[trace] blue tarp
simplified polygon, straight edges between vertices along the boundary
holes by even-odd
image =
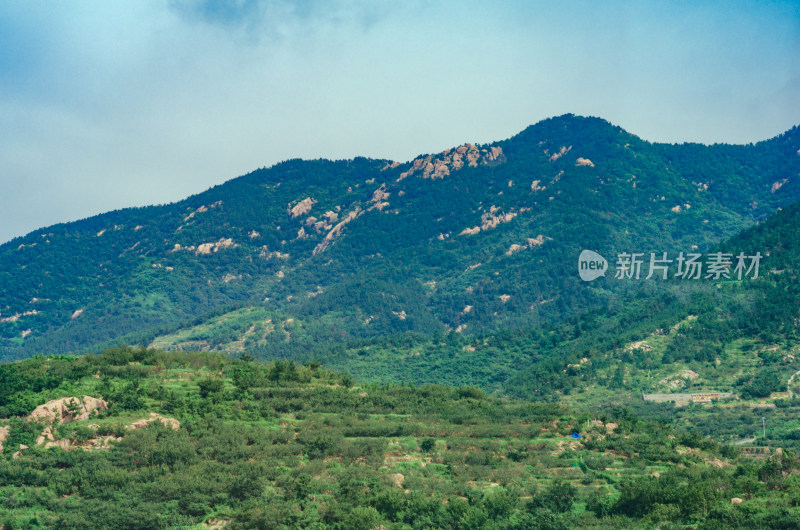
[[[575,439],[580,439],[582,438],[580,434],[578,432],[574,432],[571,436]]]

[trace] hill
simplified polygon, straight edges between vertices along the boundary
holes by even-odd
[[[128,348],[104,351],[101,355],[40,357],[0,365],[0,488],[1,524],[6,528],[309,528],[386,529],[459,528],[634,528],[676,525],[703,528],[790,528],[798,518],[797,458],[789,451],[761,461],[742,457],[736,448],[628,415],[593,415],[571,411],[563,406],[491,397],[472,387],[420,386],[363,384],[314,364],[248,362],[210,353],[184,353]]]
[[[755,226],[708,250],[736,256],[762,254],[758,277],[750,276],[690,279],[675,278],[676,264],[671,265],[669,280],[641,278],[638,289],[615,294],[606,305],[561,322],[537,327],[512,328],[470,336],[461,334],[395,335],[355,341],[309,355],[363,380],[472,385],[497,394],[568,404],[578,410],[620,410],[625,408],[640,417],[661,420],[728,443],[746,440],[776,447],[800,447],[800,424],[796,419],[800,410],[800,385],[795,375],[800,369],[800,345],[798,341],[800,314],[797,272],[800,268],[800,202],[796,202]],[[694,394],[732,394],[730,399],[676,407],[674,401],[684,404]],[[644,401],[643,394],[661,394],[656,401]],[[591,283],[593,290],[604,287]]]
[[[7,361],[40,353],[78,352],[124,342],[182,349],[213,349],[235,353],[245,350],[264,358],[299,357],[356,339],[404,333],[431,335],[452,330],[472,335],[499,329],[555,324],[590,308],[602,307],[630,285],[607,278],[600,287],[587,285],[573,275],[575,257],[581,249],[660,251],[705,250],[800,197],[800,140],[797,128],[770,140],[749,145],[654,145],[600,119],[566,115],[541,122],[507,140],[484,145],[467,144],[402,163],[380,160],[308,161],[292,160],[253,172],[174,204],[116,211],[80,221],[43,228],[0,247],[0,353]]]

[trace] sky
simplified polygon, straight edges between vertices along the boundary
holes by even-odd
[[[533,1],[235,0],[228,2],[175,0],[69,1],[6,0],[0,3],[0,243],[39,228],[125,207],[174,202],[235,177],[292,158],[350,158],[358,156],[405,161],[467,142],[486,143],[507,138],[542,119],[566,113],[601,117],[651,142],[747,143],[771,138],[800,123],[800,2]]]

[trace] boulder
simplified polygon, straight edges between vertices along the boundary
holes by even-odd
[[[9,434],[10,430],[10,426],[6,425],[7,426],[0,426],[0,453],[3,449],[3,443],[7,438]]]
[[[405,477],[402,473],[394,473],[390,475],[390,477],[395,487],[400,488],[404,487],[403,486],[404,481]]]
[[[48,427],[43,429],[42,433],[37,437],[36,441],[36,445],[40,445],[48,441],[55,441],[55,439],[50,428]]]
[[[60,447],[66,450],[70,449],[71,445],[71,441],[68,439],[62,439],[55,441],[49,441],[43,446],[46,448],[56,447]]]
[[[124,428],[133,430],[146,427],[155,421],[159,421],[166,427],[176,430],[180,430],[180,422],[173,418],[165,417],[155,413],[151,413],[149,418],[139,420],[128,425]]]
[[[83,396],[82,398],[74,397],[67,397],[50,401],[35,408],[28,418],[30,420],[43,420],[47,423],[52,423],[58,421],[61,423],[67,423],[78,420],[84,420],[89,418],[92,412],[96,410],[101,411],[108,409],[108,405],[104,400],[88,396]],[[70,412],[68,407],[72,404],[78,404],[78,409],[75,413]]]

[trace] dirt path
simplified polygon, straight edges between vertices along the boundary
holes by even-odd
[[[788,393],[790,398],[793,398],[793,393],[791,389],[792,385],[792,382],[797,375],[800,374],[799,370],[792,375],[788,381],[787,386],[787,391]]]

